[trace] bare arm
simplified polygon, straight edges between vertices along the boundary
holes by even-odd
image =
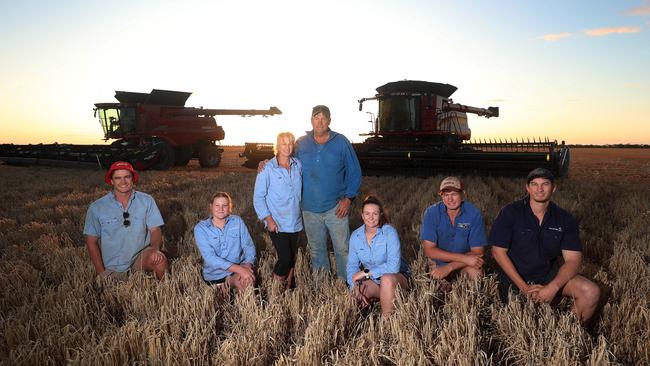
[[[150,229],[151,239],[150,244],[153,250],[151,260],[152,264],[156,265],[160,263],[164,260],[164,256],[160,250],[162,245],[162,232],[160,227],[155,227]]]
[[[159,226],[154,228],[151,228],[150,231],[151,237],[150,244],[152,248],[158,251],[161,249],[162,243],[162,232]]]
[[[466,253],[454,253],[446,251],[437,247],[437,243],[432,242],[427,240],[423,240],[423,247],[425,256],[432,259],[448,262],[449,264],[456,263],[453,269],[459,269],[468,266],[479,268],[481,268],[483,261],[482,257],[483,255],[483,247],[472,248],[470,252]]]
[[[569,281],[576,276],[581,265],[582,253],[578,251],[561,250],[564,260],[564,264],[559,268],[558,272],[551,282],[542,287],[535,290],[533,296],[536,301],[543,302],[551,302],[559,290]]]
[[[101,255],[101,250],[99,246],[99,240],[97,237],[86,235],[86,244],[91,261],[95,268],[97,274],[104,273],[105,269]]]

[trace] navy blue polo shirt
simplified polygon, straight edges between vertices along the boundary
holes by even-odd
[[[550,202],[541,224],[533,213],[529,203],[529,197],[527,196],[521,200],[516,201],[503,207],[494,221],[489,237],[489,243],[495,246],[508,249],[507,254],[518,272],[526,282],[538,283],[544,279],[556,264],[557,258],[562,255],[562,250],[581,251],[578,226],[577,222],[573,216],[552,202]]]

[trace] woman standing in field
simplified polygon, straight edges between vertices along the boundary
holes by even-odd
[[[303,227],[300,205],[302,188],[302,166],[299,160],[292,156],[295,144],[295,137],[289,131],[278,134],[274,149],[276,156],[267,163],[256,179],[254,193],[254,207],[259,219],[263,221],[277,253],[278,258],[274,268],[274,278],[282,284],[285,290],[294,287],[294,278],[293,274],[298,246],[298,236]]]
[[[239,216],[231,215],[233,205],[231,197],[225,192],[217,192],[213,196],[209,206],[211,214],[208,218],[199,222],[194,229],[195,240],[203,259],[203,267],[202,274],[205,282],[220,289],[224,293],[228,293],[230,288],[234,287],[238,290],[255,285],[256,280],[254,270],[254,264],[256,257],[256,250],[246,225]]]
[[[394,309],[393,302],[397,285],[405,288],[409,288],[410,269],[401,255],[399,238],[396,229],[388,224],[382,202],[373,196],[369,196],[363,201],[361,214],[364,224],[353,232],[350,238],[348,263],[347,267],[348,281],[352,294],[363,307],[367,306],[371,300],[379,299],[381,306],[382,315],[389,315]]]

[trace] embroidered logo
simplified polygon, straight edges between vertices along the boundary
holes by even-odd
[[[458,223],[457,226],[459,228],[465,229],[470,227],[471,226],[470,223]]]
[[[563,232],[563,231],[562,227],[548,227],[549,230],[551,230],[559,232]]]

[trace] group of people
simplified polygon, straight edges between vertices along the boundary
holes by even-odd
[[[397,230],[390,224],[382,202],[377,197],[369,196],[361,203],[362,226],[350,233],[348,218],[352,201],[360,194],[361,169],[352,146],[346,137],[329,129],[331,118],[329,107],[319,105],[312,108],[311,119],[312,130],[296,140],[291,133],[283,132],[277,136],[274,158],[261,163],[254,187],[253,204],[258,217],[263,223],[278,255],[272,274],[283,290],[296,287],[294,270],[300,231],[305,230],[313,270],[318,274],[329,273],[330,267],[328,236],[332,243],[337,276],[348,284],[352,295],[362,307],[378,300],[383,315],[392,313],[396,287],[410,288],[411,270],[401,254],[400,241]],[[449,280],[458,275],[476,279],[483,275],[485,248],[490,243],[492,255],[499,267],[499,291],[506,302],[511,291],[520,292],[538,302],[550,303],[563,296],[573,297],[573,310],[582,322],[588,321],[594,314],[599,297],[599,286],[578,274],[581,264],[581,246],[576,219],[550,200],[557,184],[553,175],[548,169],[538,168],[529,173],[525,186],[527,196],[504,207],[495,219],[488,239],[480,209],[465,200],[465,186],[456,176],[443,179],[439,188],[440,201],[427,208],[423,216],[420,235],[423,251],[429,262],[429,273],[432,278]],[[161,249],[163,220],[152,197],[134,189],[139,175],[128,162],[115,162],[105,175],[105,181],[112,186],[112,191],[90,205],[83,228],[89,255],[99,277],[124,279],[130,271],[151,271],[160,280],[166,275],[168,263]],[[209,202],[209,217],[197,223],[194,229],[195,241],[203,259],[202,277],[207,284],[225,293],[256,285],[256,249],[246,225],[240,217],[232,214],[233,200],[227,192],[216,192]]]

